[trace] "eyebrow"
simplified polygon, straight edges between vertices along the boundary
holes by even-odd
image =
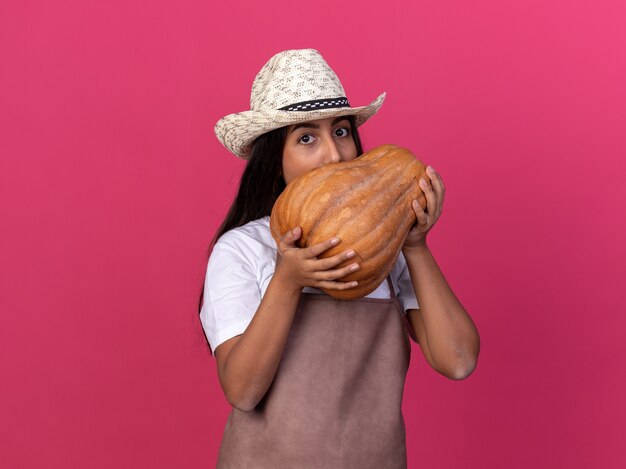
[[[319,125],[312,122],[304,122],[306,123],[296,124],[293,128],[289,133],[293,133],[295,131],[300,128],[308,128],[319,129]],[[345,116],[340,116],[332,121],[331,126],[333,126],[340,122],[344,120],[348,121],[348,118]]]

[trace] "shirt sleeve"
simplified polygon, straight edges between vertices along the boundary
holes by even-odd
[[[398,298],[402,304],[405,312],[410,309],[419,309],[419,305],[415,294],[407,264],[402,252],[400,252],[396,266],[399,271],[399,274],[397,278]]]
[[[257,270],[254,260],[235,244],[219,240],[214,247],[208,262],[204,287],[204,303],[199,316],[214,357],[215,349],[223,342],[244,332],[251,321],[261,301],[261,295],[256,274]]]

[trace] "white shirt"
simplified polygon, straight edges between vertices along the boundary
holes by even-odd
[[[204,301],[200,314],[202,325],[213,353],[221,343],[244,332],[255,313],[274,273],[277,247],[269,229],[269,217],[264,217],[233,229],[222,235],[215,245],[208,262],[204,287]],[[413,288],[404,256],[401,252],[390,274],[397,296],[405,311],[409,309],[418,309],[418,304]],[[386,279],[367,298],[390,298],[390,293]],[[303,292],[324,294],[321,290],[305,287]]]

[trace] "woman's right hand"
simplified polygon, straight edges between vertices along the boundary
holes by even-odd
[[[357,270],[361,267],[355,263],[338,269],[334,267],[355,256],[354,251],[349,250],[328,258],[320,259],[317,256],[339,243],[339,239],[335,238],[304,248],[300,248],[295,244],[302,234],[299,226],[288,232],[282,237],[278,246],[277,261],[274,277],[282,283],[285,288],[292,289],[299,292],[305,287],[310,287],[322,289],[344,290],[358,286],[358,282],[354,281],[348,282],[342,282],[337,280]]]

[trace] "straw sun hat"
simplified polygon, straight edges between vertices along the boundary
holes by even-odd
[[[257,137],[269,131],[282,127],[302,122],[333,117],[354,115],[357,127],[361,125],[377,112],[385,99],[384,92],[367,106],[350,107],[340,80],[322,57],[319,52],[313,49],[283,51],[272,57],[263,67],[257,75],[252,85],[250,105],[251,110],[228,115],[219,120],[215,126],[215,134],[222,144],[239,158],[249,159],[252,144]]]

